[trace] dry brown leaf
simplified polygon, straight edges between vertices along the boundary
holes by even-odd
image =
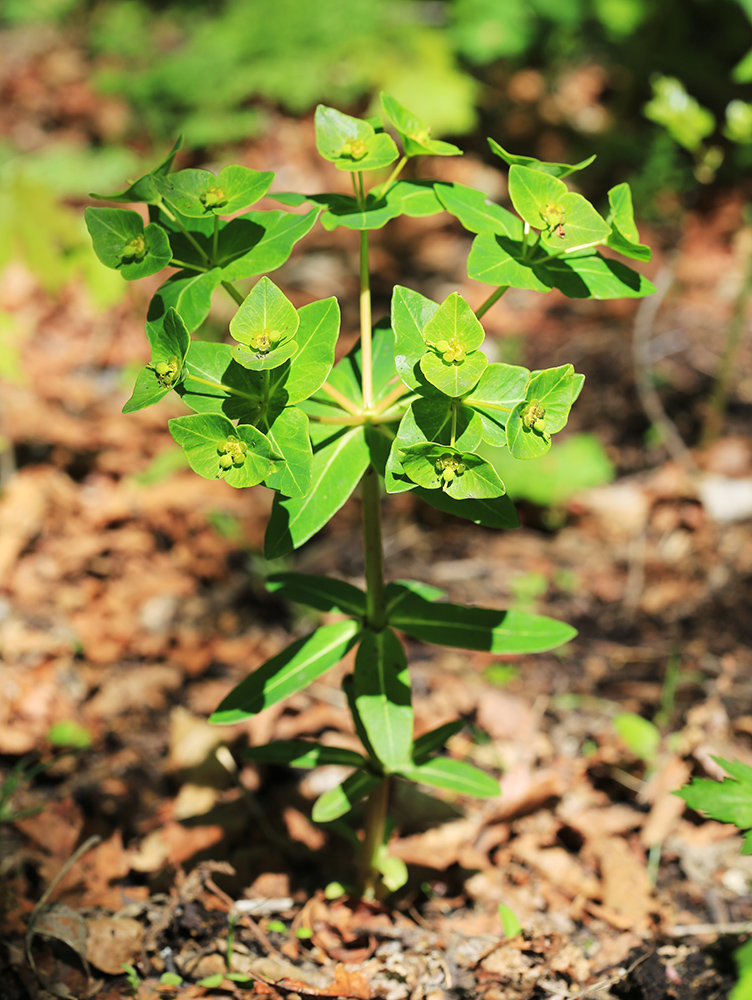
[[[391,854],[409,864],[426,865],[439,870],[444,870],[457,862],[464,846],[471,846],[478,834],[482,821],[480,817],[475,819],[461,819],[436,826],[424,832],[392,841],[389,848]]]
[[[592,899],[601,897],[601,891],[599,881],[594,875],[587,873],[581,863],[564,849],[559,847],[541,848],[537,837],[533,834],[524,834],[511,842],[510,849],[514,857],[537,870],[541,874],[570,897],[583,896]]]
[[[179,865],[191,858],[192,856],[217,844],[224,836],[223,828],[216,825],[198,826],[190,828],[171,821],[146,836],[137,849],[131,854],[130,861],[131,868],[136,871],[147,872],[154,872],[166,864]]]
[[[87,919],[88,936],[86,954],[91,965],[102,971],[111,975],[122,975],[122,964],[130,964],[140,955],[144,931],[143,925],[134,919],[125,917],[102,916]]]
[[[655,911],[653,888],[648,875],[645,862],[636,856],[624,839],[620,837],[596,837],[586,841],[587,852],[596,858],[602,874],[602,892],[603,910],[625,920],[626,924],[617,925],[637,931],[647,928],[650,924],[650,914]]]
[[[641,792],[640,798],[652,804],[650,813],[641,831],[640,838],[644,847],[648,848],[663,841],[675,828],[685,809],[685,802],[673,793],[690,781],[691,769],[687,763],[675,754],[661,762],[657,770],[646,783]]]

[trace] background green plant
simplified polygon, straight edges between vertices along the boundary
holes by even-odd
[[[512,212],[465,185],[399,178],[409,158],[458,155],[458,147],[433,139],[429,125],[389,95],[382,95],[383,119],[357,119],[320,104],[315,115],[316,148],[352,183],[352,194],[277,192],[272,196],[284,205],[305,207],[303,213],[247,209],[268,192],[274,175],[230,164],[218,172],[172,169],[179,142],[155,169],[106,199],[116,203],[146,202],[150,222],[129,208],[87,208],[85,219],[100,261],[130,281],[173,268],[148,307],[146,333],[153,352],[123,410],[137,411],[176,391],[192,413],[169,420],[170,431],[196,473],[241,489],[262,483],[276,492],[264,542],[268,559],[283,556],[315,535],[361,485],[365,590],[335,579],[286,572],[270,575],[266,586],[288,600],[344,617],[300,638],[250,674],[222,702],[210,719],[222,725],[240,721],[300,691],[353,651],[354,667],[342,682],[363,752],[304,741],[279,741],[246,751],[256,762],[307,768],[333,763],[353,768],[349,778],[316,800],[313,820],[331,823],[353,838],[339,821],[365,798],[364,840],[352,840],[360,856],[358,890],[368,893],[405,884],[406,866],[387,853],[390,784],[396,777],[462,795],[498,795],[498,781],[467,762],[442,755],[442,747],[464,725],[461,719],[414,738],[410,675],[401,634],[425,642],[508,655],[550,650],[575,635],[568,625],[523,611],[468,607],[441,600],[443,593],[422,583],[386,580],[381,525],[381,493],[413,492],[430,504],[489,528],[514,527],[518,521],[504,483],[479,446],[526,460],[546,455],[583,386],[569,363],[535,372],[520,366],[490,362],[482,348],[485,335],[479,319],[511,286],[587,298],[639,297],[653,291],[649,280],[597,250],[601,245],[643,262],[651,253],[638,239],[626,183],[610,190],[608,219],[562,180],[592,161],[569,165],[509,153],[491,139],[491,149],[508,169]],[[468,276],[496,286],[475,312],[456,292],[439,304],[406,287],[394,287],[390,322],[371,323],[369,233],[402,214],[424,218],[447,210],[476,236],[468,260]],[[327,230],[343,227],[359,235],[361,340],[335,365],[340,309],[334,297],[296,308],[266,274],[281,265],[318,220]],[[213,293],[221,288],[239,306],[228,327],[236,345],[190,338],[208,318]],[[234,282],[259,278],[245,297]]]

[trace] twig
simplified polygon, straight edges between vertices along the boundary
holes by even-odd
[[[562,990],[558,984],[548,983],[538,981],[537,985],[548,992],[558,993],[562,1000],[583,1000],[602,990],[619,983],[626,979],[633,971],[639,965],[649,957],[650,952],[646,952],[632,963],[629,967],[621,967],[615,970],[614,974],[597,982],[577,993],[572,993]]]
[[[652,296],[642,300],[635,316],[632,347],[634,372],[637,391],[642,406],[647,416],[660,433],[661,439],[671,458],[690,472],[697,472],[697,467],[691,454],[681,437],[674,423],[668,415],[653,382],[647,357],[646,349],[652,335],[654,321],[666,295],[673,284],[674,270],[671,266],[664,266],[655,279],[656,293]]]
[[[752,921],[744,922],[730,922],[708,923],[689,925],[677,925],[666,932],[671,936],[676,937],[714,935],[719,936],[727,934],[740,934],[752,932]]]
[[[31,968],[37,978],[41,979],[31,952],[31,946],[35,933],[35,924],[40,914],[46,905],[50,897],[62,880],[81,857],[101,842],[101,836],[93,835],[79,846],[54,877],[31,912],[25,938],[25,954]],[[88,976],[88,967],[85,956],[81,956],[86,968]]]

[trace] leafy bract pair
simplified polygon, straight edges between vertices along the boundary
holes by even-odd
[[[382,94],[383,120],[355,118],[322,105],[315,114],[318,152],[352,181],[352,193],[274,193],[285,210],[250,208],[269,191],[274,175],[229,165],[218,172],[172,169],[179,142],[160,165],[109,200],[146,203],[149,219],[127,208],[89,208],[86,221],[101,261],[131,279],[173,268],[148,305],[146,331],[152,352],[124,409],[128,413],[156,403],[174,391],[190,413],[169,420],[170,431],[196,473],[238,488],[262,483],[275,492],[264,545],[269,559],[287,555],[323,528],[360,484],[364,549],[364,590],[340,580],[289,573],[269,577],[268,587],[282,597],[339,618],[298,639],[251,673],[223,700],[211,721],[235,723],[300,691],[352,652],[354,665],[343,686],[363,752],[307,741],[277,742],[247,751],[252,760],[302,767],[336,763],[353,769],[349,778],[316,801],[314,819],[334,823],[366,797],[359,891],[374,891],[378,874],[389,889],[405,882],[405,867],[386,852],[388,791],[392,778],[412,781],[458,794],[496,796],[498,781],[467,762],[444,754],[442,748],[463,727],[460,719],[415,738],[410,675],[402,634],[413,640],[513,656],[552,649],[574,636],[572,627],[542,616],[453,604],[425,583],[386,583],[382,543],[380,492],[410,492],[437,508],[488,528],[514,527],[518,522],[503,482],[486,456],[489,449],[505,449],[519,461],[543,455],[565,423],[584,382],[569,363],[537,371],[488,359],[480,317],[510,287],[584,297],[643,296],[653,289],[645,278],[597,248],[645,261],[650,251],[639,242],[627,185],[612,189],[606,218],[563,180],[591,161],[568,166],[510,154],[491,139],[491,149],[508,165],[512,211],[459,184],[400,177],[405,165],[428,155],[458,155],[457,147],[432,137],[428,126],[392,97]],[[402,285],[393,291],[390,319],[371,327],[368,235],[400,215],[423,217],[446,211],[475,235],[467,274],[497,286],[475,312],[456,292],[439,304]],[[319,218],[324,228],[356,230],[360,246],[360,340],[335,364],[341,314],[335,297],[296,307],[267,275],[284,262]],[[220,289],[238,305],[229,325],[230,344],[194,336],[209,315],[213,293]],[[236,282],[260,276],[251,289],[240,290]]]

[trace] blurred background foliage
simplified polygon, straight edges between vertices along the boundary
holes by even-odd
[[[187,148],[200,152],[237,144],[264,132],[274,109],[303,116],[319,102],[364,111],[380,90],[387,90],[433,124],[435,135],[461,136],[485,154],[485,135],[494,135],[507,146],[553,158],[599,153],[588,182],[604,189],[616,180],[629,179],[635,184],[638,212],[651,213],[657,193],[668,189],[682,196],[696,184],[695,163],[666,121],[677,92],[661,91],[668,111],[647,118],[642,112],[662,78],[674,79],[706,113],[704,139],[719,150],[711,175],[731,184],[751,165],[752,126],[743,126],[744,142],[730,140],[726,109],[735,101],[735,122],[752,121],[752,29],[752,0],[499,0],[324,0],[314,5],[303,0],[6,0],[0,7],[0,26],[7,32],[28,32],[41,25],[72,36],[90,61],[93,83],[99,95],[122,100],[130,111],[117,138],[122,143],[141,139],[162,146],[182,131]],[[47,160],[48,174],[82,191],[91,173],[78,150],[78,161]],[[101,140],[98,188],[108,167],[122,168],[123,161]]]

